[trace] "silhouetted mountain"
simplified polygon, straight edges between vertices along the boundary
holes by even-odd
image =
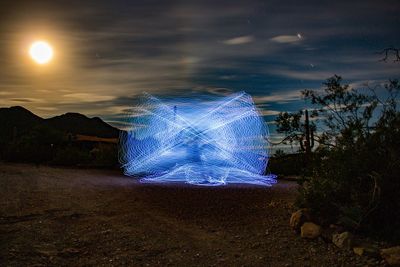
[[[116,138],[119,134],[119,130],[106,123],[97,117],[93,118],[89,118],[79,113],[68,113],[48,119],[44,119],[34,114],[25,108],[18,106],[7,108],[0,108],[0,142],[8,142],[14,138],[14,136],[20,136],[29,131],[34,127],[42,125],[67,133],[88,135],[109,138]]]
[[[14,135],[19,135],[24,133],[30,130],[34,126],[43,123],[44,119],[34,114],[28,110],[20,106],[14,106],[9,108],[0,108],[0,141],[7,141],[12,139]]]
[[[70,133],[75,134],[91,135],[94,136],[110,138],[116,138],[119,134],[119,130],[111,126],[103,121],[98,117],[90,118],[78,113],[67,113],[62,115],[47,119],[45,123],[50,126],[59,130]]]

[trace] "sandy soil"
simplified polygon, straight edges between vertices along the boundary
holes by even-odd
[[[231,186],[214,188],[183,185],[145,185],[137,183],[134,179],[122,176],[118,171],[67,169],[18,164],[0,164],[0,266],[81,266],[85,265],[108,266],[319,266],[362,266],[366,263],[349,252],[344,252],[321,240],[303,240],[289,229],[288,220],[293,209],[292,204],[297,192],[295,182],[280,182],[271,188],[242,186]]]

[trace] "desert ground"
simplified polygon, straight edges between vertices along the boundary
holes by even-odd
[[[59,168],[19,164],[0,164],[0,266],[7,266],[281,266],[372,266],[376,263],[337,248],[321,239],[303,240],[291,230],[288,223],[297,191],[295,182],[281,181],[271,187],[243,186],[205,187],[170,184],[140,184],[135,179],[123,176],[120,171]]]

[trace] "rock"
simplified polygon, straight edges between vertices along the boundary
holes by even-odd
[[[321,227],[311,222],[305,222],[301,227],[301,237],[304,238],[313,239],[318,237],[321,233]]]
[[[292,214],[290,220],[290,224],[291,228],[298,232],[305,221],[310,221],[311,218],[310,213],[308,209],[300,209]]]
[[[400,266],[400,246],[395,246],[397,247],[393,247],[385,249],[381,249],[380,254],[385,261],[391,266]]]
[[[364,254],[364,248],[360,247],[354,247],[353,249],[354,253],[360,256],[363,256]]]
[[[333,234],[332,239],[332,241],[337,247],[347,249],[351,249],[353,244],[353,235],[349,232],[342,232],[344,233],[337,234]]]
[[[363,243],[365,244],[360,244],[356,246],[358,247],[353,247],[353,252],[358,255],[361,256],[367,256],[375,258],[379,258],[380,256],[380,254],[379,247],[369,244]]]

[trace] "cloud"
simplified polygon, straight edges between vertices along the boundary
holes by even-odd
[[[236,77],[237,79],[236,75],[223,75],[219,77],[221,80],[234,80]]]
[[[315,81],[323,81],[332,76],[336,73],[329,71],[306,70],[308,69],[302,70],[297,70],[283,69],[277,68],[273,70],[269,70],[269,73],[279,76],[288,78],[304,80]]]
[[[42,99],[32,98],[13,98],[9,100],[13,102],[24,103],[36,103],[43,102],[43,100]]]
[[[269,103],[267,102],[274,103],[287,103],[293,101],[301,100],[300,91],[301,90],[290,90],[292,91],[280,92],[282,93],[277,92],[270,95],[260,96],[253,96],[253,100],[257,103]]]
[[[200,90],[204,90],[211,94],[219,95],[223,96],[227,96],[233,93],[233,91],[231,89],[222,87],[209,87],[205,88],[199,88]]]
[[[143,128],[147,126],[147,125],[135,123],[121,121],[115,120],[105,120],[105,122],[113,126],[114,127],[118,128],[122,130],[127,131],[131,130],[135,128]]]
[[[229,45],[239,45],[249,43],[254,41],[254,37],[252,36],[248,35],[246,36],[242,36],[229,39],[223,41],[224,44]]]
[[[261,115],[264,116],[275,116],[279,114],[280,112],[281,111],[273,110],[261,110]]]
[[[274,110],[294,108],[300,98],[299,91],[287,90],[298,88],[319,88],[324,80],[336,73],[350,82],[394,78],[398,77],[400,65],[380,62],[380,55],[373,54],[387,44],[398,43],[396,23],[400,6],[393,0],[382,3],[367,1],[357,3],[342,1],[326,6],[313,1],[300,5],[294,0],[276,3],[267,1],[240,1],[232,5],[227,5],[227,1],[213,2],[212,8],[207,1],[173,1],[168,4],[159,0],[134,4],[128,1],[112,4],[104,0],[93,5],[75,1],[43,1],[39,4],[34,1],[22,0],[15,4],[4,5],[0,11],[0,23],[7,26],[8,31],[0,31],[0,62],[3,67],[0,76],[0,95],[0,105],[15,105],[11,98],[22,100],[23,105],[31,109],[37,109],[39,115],[46,111],[50,115],[52,106],[58,109],[52,113],[73,111],[109,119],[135,104],[134,96],[144,91],[169,97],[191,96],[192,92],[223,96],[235,91],[244,90],[255,97],[257,104],[270,103],[269,108]],[[38,30],[48,34],[60,55],[45,75],[40,75],[22,60],[17,52],[25,46],[25,40]],[[305,32],[307,39],[306,45],[303,37],[291,33]],[[41,103],[35,102],[28,99],[42,99]],[[289,102],[289,105],[273,105]],[[316,66],[310,69],[310,63]],[[388,36],[384,41],[381,36]]]
[[[91,93],[74,93],[70,94],[63,95],[64,99],[65,98],[73,99],[75,101],[77,100],[81,102],[96,102],[112,100],[116,98],[115,96],[99,95]],[[69,100],[65,101],[67,102],[71,101]]]
[[[59,110],[55,107],[36,107],[36,109],[44,111],[54,111]]]
[[[14,94],[12,93],[14,92],[5,91],[0,91],[0,96],[5,96]]]
[[[357,63],[355,58],[352,67],[346,66],[346,68],[342,67],[334,67],[322,69],[313,68],[303,69],[298,69],[278,68],[265,70],[270,74],[287,78],[304,80],[309,81],[321,81],[321,83],[330,77],[336,74],[339,75],[343,75],[343,78],[350,80],[356,80],[360,83],[364,83],[370,80],[386,80],[391,77],[397,77],[399,69],[386,65],[378,66],[380,65],[374,65],[374,62],[369,62],[369,66],[361,66],[365,63]],[[387,77],[386,79],[382,79],[382,77]]]
[[[272,41],[278,43],[295,43],[299,42],[304,38],[299,34],[295,35],[282,35],[276,36],[272,38],[269,39]]]

